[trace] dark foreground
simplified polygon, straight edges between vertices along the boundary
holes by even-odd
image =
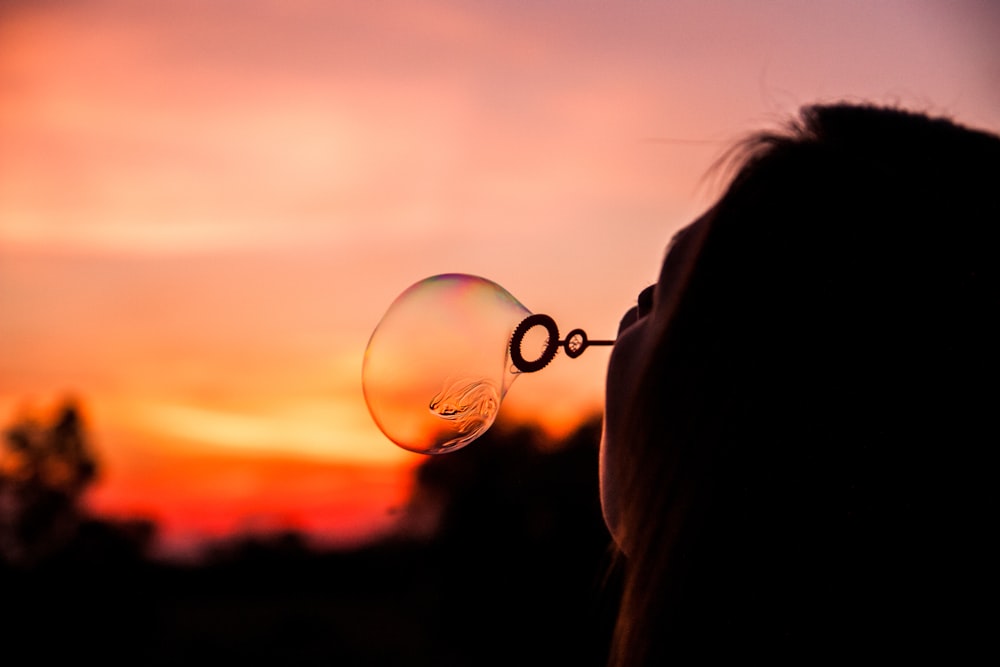
[[[455,454],[427,459],[409,513],[437,529],[351,551],[317,552],[296,534],[240,539],[216,547],[199,565],[168,563],[145,558],[126,534],[97,520],[84,522],[73,543],[45,561],[28,566],[0,565],[1,663],[5,665],[89,662],[170,665],[208,664],[474,666],[511,665],[603,665],[615,592],[606,533],[597,501],[596,452],[599,427],[592,422],[564,443],[544,443],[533,430],[499,430],[483,442]]]

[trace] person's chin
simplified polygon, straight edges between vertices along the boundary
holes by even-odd
[[[623,551],[621,536],[620,513],[621,500],[626,490],[622,488],[622,464],[629,460],[623,426],[627,398],[631,392],[631,384],[637,380],[641,365],[639,361],[647,318],[642,318],[627,328],[618,336],[609,361],[605,393],[605,408],[599,458],[600,492],[603,517],[611,536]]]

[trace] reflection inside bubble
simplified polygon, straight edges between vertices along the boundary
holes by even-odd
[[[500,396],[494,384],[485,380],[471,380],[463,379],[453,383],[434,396],[431,400],[429,406],[430,411],[440,418],[454,422],[458,436],[452,440],[441,445],[444,448],[452,448],[474,440],[491,426],[496,417],[500,403]]]

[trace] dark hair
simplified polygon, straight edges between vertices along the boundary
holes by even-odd
[[[996,563],[992,540],[997,527],[995,469],[989,462],[999,442],[997,423],[1000,187],[1000,137],[943,119],[897,109],[858,105],[808,106],[782,131],[756,134],[736,148],[739,168],[718,204],[707,214],[707,233],[668,327],[647,333],[655,339],[630,402],[629,453],[621,520],[630,542],[611,663],[631,667],[717,653],[775,657],[786,651],[807,661],[834,650],[968,645],[978,635],[983,642],[994,633],[975,599]]]

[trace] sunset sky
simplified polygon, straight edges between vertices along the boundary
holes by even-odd
[[[252,527],[287,526],[346,541],[386,526],[406,493],[410,470],[425,459],[386,440],[368,414],[361,391],[361,363],[368,337],[393,299],[414,281],[447,271],[477,274],[500,283],[530,310],[552,315],[563,331],[582,326],[592,338],[610,337],[640,290],[655,279],[669,235],[712,203],[722,185],[708,177],[712,162],[743,133],[776,123],[805,103],[846,99],[898,104],[1000,131],[1000,11],[991,2],[955,1],[471,1],[171,0],[0,1],[0,426],[73,395],[81,401],[103,472],[91,502],[102,513],[151,515],[175,542]],[[608,348],[593,348],[574,361],[561,355],[544,371],[515,381],[500,415],[539,423],[558,435],[601,406]]]

